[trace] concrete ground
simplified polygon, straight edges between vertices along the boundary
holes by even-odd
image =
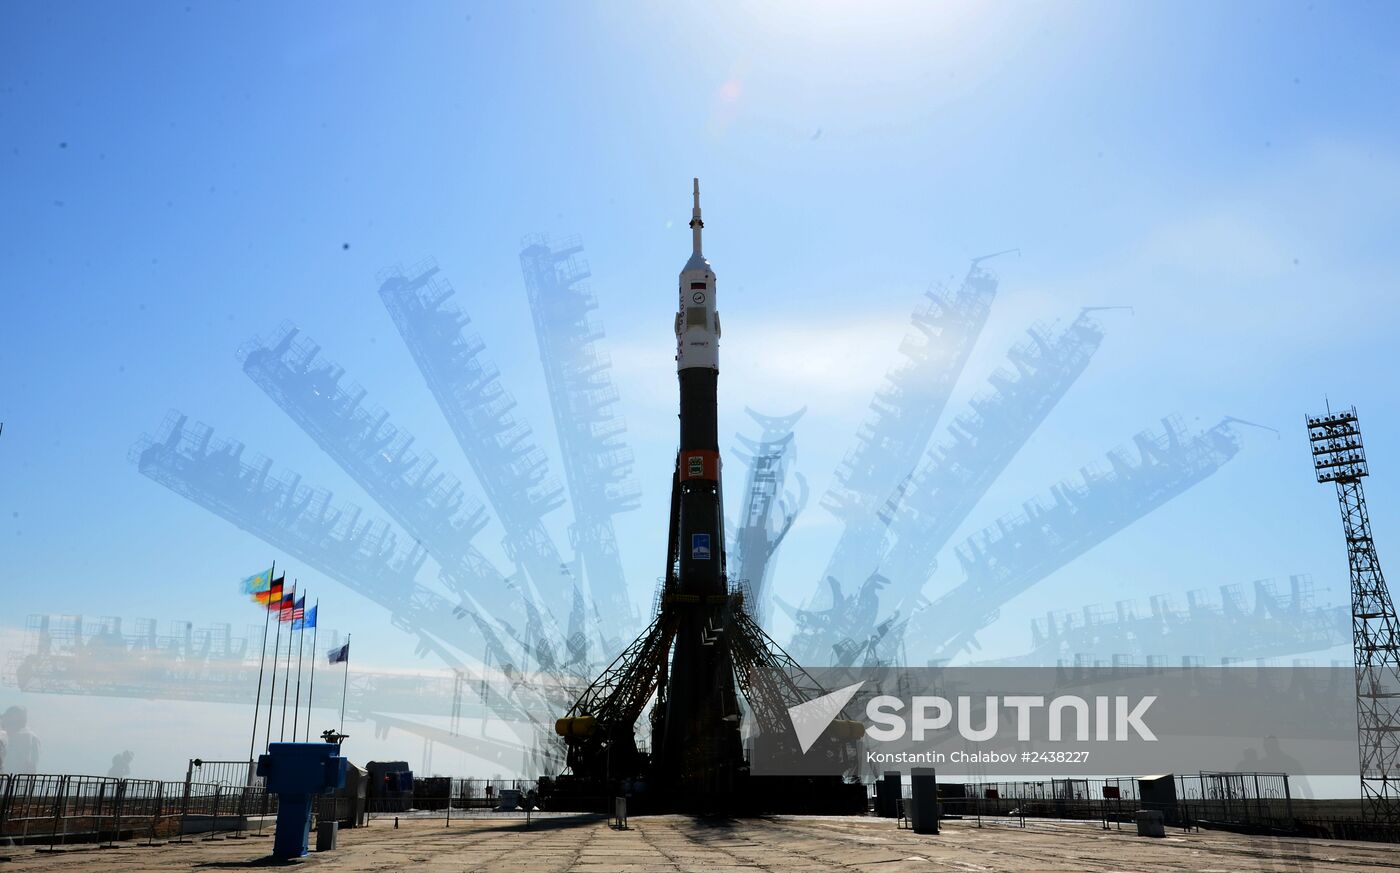
[[[677,816],[633,817],[628,831],[615,830],[598,817],[536,817],[527,829],[519,818],[454,819],[449,829],[442,819],[404,819],[396,830],[392,818],[376,818],[368,828],[342,831],[338,851],[305,857],[296,866],[329,871],[391,871],[513,873],[684,871],[724,873],[735,871],[1030,871],[1149,871],[1153,873],[1236,873],[1243,871],[1400,871],[1400,847],[1385,844],[1241,836],[1219,832],[1169,833],[1165,839],[1139,838],[1128,830],[1103,831],[1097,823],[1029,821],[1025,829],[1004,820],[979,828],[974,821],[949,821],[939,836],[916,835],[883,818],[777,817],[756,820],[710,821]],[[220,839],[147,847],[130,844],[108,849],[79,848],[52,854],[21,847],[0,848],[0,871],[198,871],[269,866],[270,838]]]

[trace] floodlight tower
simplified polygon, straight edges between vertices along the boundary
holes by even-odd
[[[1400,827],[1400,624],[1381,569],[1373,540],[1361,480],[1369,473],[1355,408],[1306,418],[1317,481],[1335,483],[1347,546],[1350,570],[1361,789],[1364,803],[1363,817],[1371,824]]]

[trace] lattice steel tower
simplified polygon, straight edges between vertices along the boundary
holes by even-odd
[[[1367,822],[1400,827],[1400,625],[1375,551],[1361,481],[1369,473],[1355,408],[1306,419],[1318,482],[1335,482],[1346,537],[1350,570],[1361,786]]]

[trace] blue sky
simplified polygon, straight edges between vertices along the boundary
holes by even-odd
[[[775,413],[809,405],[796,440],[815,501],[785,547],[776,588],[791,600],[809,593],[839,528],[817,505],[928,283],[962,276],[970,257],[1016,246],[1022,253],[996,262],[1002,292],[949,412],[956,412],[1030,322],[1072,317],[1082,305],[1133,305],[1135,314],[1105,313],[1106,342],[1086,373],[977,509],[965,533],[995,519],[1171,412],[1207,426],[1230,414],[1281,429],[1245,434],[1245,451],[1216,476],[1063,570],[1009,606],[987,640],[1013,653],[1029,646],[1028,619],[1048,609],[1306,572],[1342,603],[1346,565],[1332,496],[1311,480],[1301,416],[1331,400],[1360,407],[1373,462],[1368,494],[1383,560],[1400,534],[1400,442],[1392,359],[1400,155],[1394,97],[1400,82],[1396,10],[1387,4],[763,4],[170,4],[9,3],[0,14],[0,247],[7,273],[0,285],[0,563],[6,600],[0,624],[13,630],[33,611],[251,623],[231,585],[275,556],[265,545],[139,476],[124,455],[174,407],[369,509],[373,505],[240,371],[233,354],[242,341],[292,319],[470,484],[469,472],[375,292],[378,269],[435,255],[544,446],[559,463],[516,255],[525,233],[583,234],[643,491],[643,506],[619,524],[635,599],[646,604],[661,563],[674,429],[673,280],[686,255],[689,178],[703,178],[707,252],[716,269],[725,328],[721,378],[721,433],[749,430],[744,405]],[[374,642],[366,657],[387,666],[413,665],[412,646],[374,607],[293,562],[290,570],[321,597],[326,623]],[[549,521],[563,541],[567,511]]]

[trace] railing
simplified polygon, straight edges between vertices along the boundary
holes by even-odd
[[[486,779],[415,776],[411,791],[371,791],[366,800],[366,813],[372,817],[406,812],[451,814],[455,811],[493,811],[502,805],[509,792],[514,792],[521,806],[532,796],[538,797],[538,786],[535,780]]]
[[[396,827],[399,819],[441,821],[444,827],[451,827],[454,821],[481,820],[515,821],[528,830],[536,818],[591,820],[604,821],[612,809],[612,796],[584,797],[570,793],[555,795],[541,791],[541,783],[533,780],[432,777],[415,777],[411,790],[390,792],[372,792],[365,800],[366,817],[370,819],[393,819]],[[327,797],[319,807],[320,817],[352,818],[346,801],[339,795],[334,798]]]
[[[111,843],[127,840],[183,839],[192,834],[234,832],[240,835],[249,828],[249,818],[276,812],[276,798],[265,794],[262,786],[48,774],[0,774],[0,842],[53,846],[72,843]]]
[[[1356,814],[1360,812],[1359,801],[1315,801],[1292,798],[1287,774],[1206,772],[1171,776],[1171,790],[1161,795],[1162,784],[1131,777],[1008,782],[943,783],[938,787],[943,815],[977,820],[978,824],[1010,822],[1024,826],[1026,818],[1065,819],[1100,822],[1104,828],[1120,828],[1144,809],[1162,811],[1168,826],[1190,829],[1213,828],[1243,832],[1323,838],[1400,842],[1400,829],[1341,815],[1318,815],[1354,803]],[[910,789],[906,779],[903,787],[906,797]]]

